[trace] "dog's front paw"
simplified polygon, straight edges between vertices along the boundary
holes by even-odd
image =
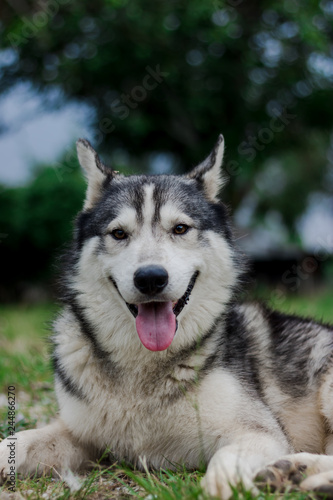
[[[4,439],[0,444],[0,485],[4,483],[8,479],[9,467],[8,460],[8,456],[7,439]]]
[[[17,443],[16,439],[6,438],[0,443],[0,485],[8,481],[15,481],[16,466],[17,456],[17,450],[16,452]]]
[[[255,479],[257,486],[269,486],[272,491],[280,491],[298,489],[310,491],[313,490],[328,495],[328,498],[333,498],[333,456],[319,455],[304,453],[297,453],[299,454],[289,455],[284,457],[273,464],[265,468],[258,473]]]
[[[248,461],[243,459],[237,455],[223,452],[218,452],[212,459],[208,466],[206,474],[203,479],[201,484],[205,492],[212,496],[227,500],[232,496],[232,488],[238,486],[257,495],[258,491],[253,482],[253,468]]]
[[[287,489],[294,489],[294,487],[299,485],[304,478],[304,472],[306,468],[303,464],[296,464],[286,458],[278,461],[273,464],[262,469],[255,477],[255,482],[260,488],[267,487],[272,491],[284,491]]]

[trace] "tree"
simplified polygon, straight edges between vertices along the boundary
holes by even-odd
[[[40,90],[56,86],[61,87],[66,98],[78,98],[89,102],[96,111],[94,146],[98,146],[108,152],[120,146],[139,158],[152,152],[172,151],[174,161],[183,170],[190,168],[209,152],[217,135],[222,131],[226,137],[227,150],[225,168],[232,179],[226,197],[234,208],[251,192],[255,198],[254,220],[262,219],[268,211],[277,210],[282,214],[283,222],[292,230],[299,214],[304,211],[309,191],[331,189],[325,180],[327,173],[326,153],[328,148],[333,109],[328,104],[332,98],[333,62],[329,49],[332,39],[332,1],[314,2],[259,0],[250,3],[243,0],[214,0],[206,2],[199,0],[171,2],[144,0],[47,0],[43,2],[31,2],[26,11],[15,11],[10,6],[4,7],[2,33],[4,45],[11,49],[0,83],[0,90],[4,91],[22,79],[32,81]],[[270,182],[269,171],[273,163],[278,171],[279,185]],[[264,175],[269,189],[260,189]]]
[[[54,168],[46,166],[40,166],[31,182],[25,186],[16,188],[2,189],[0,199],[0,225],[1,229],[0,240],[1,261],[4,263],[1,274],[1,284],[13,291],[13,287],[28,282],[44,281],[57,273],[54,266],[66,243],[71,240],[73,228],[73,220],[83,203],[85,187],[85,183],[77,163],[68,165],[64,160],[61,173]]]

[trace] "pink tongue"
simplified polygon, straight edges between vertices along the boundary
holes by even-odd
[[[154,302],[138,305],[138,314],[136,318],[136,326],[137,332],[142,343],[146,348],[152,351],[161,351],[167,349],[170,345],[174,337],[176,329],[176,317],[172,309],[172,301],[168,302]]]

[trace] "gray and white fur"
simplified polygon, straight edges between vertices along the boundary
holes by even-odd
[[[53,423],[41,429],[17,433],[17,473],[24,475],[69,469],[77,471],[109,449],[117,459],[128,461],[138,467],[168,468],[181,463],[191,469],[207,464],[203,487],[208,493],[227,500],[232,494],[232,487],[240,482],[255,492],[254,478],[259,471],[283,457],[290,467],[306,469],[309,477],[301,483],[301,489],[332,488],[333,464],[333,330],[330,326],[272,311],[260,304],[241,304],[235,301],[242,282],[244,260],[234,243],[227,209],[217,198],[224,179],[221,173],[224,144],[222,134],[209,157],[186,176],[124,176],[104,165],[87,140],[78,140],[78,158],[89,183],[83,209],[77,216],[73,243],[65,258],[62,293],[63,310],[54,324],[53,359],[59,414]],[[0,445],[0,471],[4,481],[8,473],[6,438]]]

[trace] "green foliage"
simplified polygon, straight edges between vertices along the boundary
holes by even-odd
[[[24,282],[25,280],[36,281],[47,278],[55,272],[51,267],[64,244],[70,240],[72,232],[72,223],[75,216],[82,206],[84,196],[85,182],[76,162],[69,164],[63,162],[54,168],[40,166],[32,182],[24,187],[4,189],[0,197],[0,223],[1,233],[5,236],[1,243],[0,250],[3,261],[11,264],[4,267],[1,278],[3,284],[11,284],[17,281]]]
[[[225,133],[227,147],[226,168],[231,177],[231,185],[224,197],[235,209],[248,193],[257,193],[254,221],[262,220],[270,210],[281,211],[283,223],[293,232],[296,218],[303,213],[311,190],[331,192],[332,188],[326,180],[327,168],[326,154],[332,122],[332,77],[331,73],[332,15],[329,2],[299,2],[225,0],[162,2],[147,0],[81,0],[61,1],[47,2],[43,12],[37,6],[18,13],[9,4],[4,6],[2,32],[4,46],[15,49],[17,57],[4,66],[0,87],[4,91],[22,79],[32,81],[39,90],[61,87],[64,97],[86,100],[96,112],[94,145],[109,151],[120,147],[140,158],[151,152],[172,151],[176,165],[185,170],[207,154],[219,132]],[[270,182],[267,190],[258,191],[258,180],[269,164],[278,158],[280,162],[280,175],[284,183]],[[44,236],[40,233],[37,241],[42,245]],[[285,114],[293,116],[286,121],[280,118]]]

